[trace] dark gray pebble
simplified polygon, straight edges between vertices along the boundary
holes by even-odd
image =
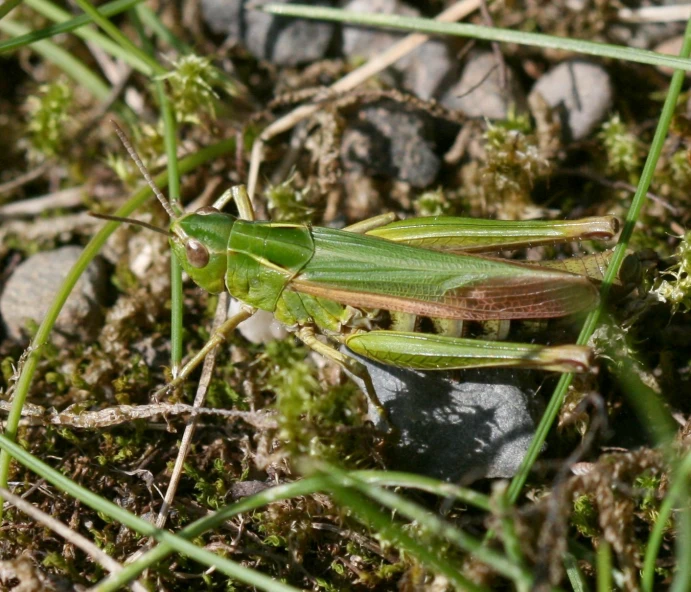
[[[325,57],[335,31],[335,25],[330,23],[276,16],[259,11],[246,9],[247,0],[202,0],[201,5],[202,16],[206,24],[214,33],[227,35],[231,40],[244,45],[256,57],[280,66],[293,66],[319,60]],[[333,2],[329,0],[316,0],[311,3],[320,6],[332,6]],[[279,3],[288,3],[289,0],[275,0]]]
[[[384,100],[362,107],[355,118],[349,124],[343,135],[341,150],[341,157],[346,170],[359,172],[371,176],[383,176],[398,179],[418,188],[426,187],[435,181],[442,162],[435,152],[435,131],[433,122],[426,114],[409,109],[392,101]]]

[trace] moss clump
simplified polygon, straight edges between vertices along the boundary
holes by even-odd
[[[364,429],[362,408],[358,407],[363,398],[353,385],[335,385],[322,390],[318,381],[315,367],[307,362],[307,350],[302,346],[297,346],[285,340],[267,344],[266,353],[274,369],[266,385],[277,394],[276,404],[280,429],[278,437],[282,440],[287,451],[293,457],[308,455],[352,466],[360,466],[364,461],[363,454],[369,447],[362,441],[368,437],[369,431]]]
[[[307,204],[309,193],[309,188],[301,191],[295,188],[295,178],[294,175],[278,185],[269,185],[265,191],[265,195],[267,202],[272,214],[272,219],[278,221],[303,223],[311,218],[313,211]]]
[[[430,216],[436,216],[450,214],[451,207],[441,187],[435,190],[423,192],[413,203],[416,214],[423,217]]]
[[[30,160],[39,161],[49,158],[54,158],[62,153],[66,144],[65,130],[66,124],[70,118],[69,111],[74,96],[71,87],[61,80],[48,84],[39,86],[38,94],[28,97],[26,104],[27,117],[28,121],[27,128],[30,146],[29,153]]]
[[[614,114],[609,120],[603,124],[602,129],[598,137],[606,150],[607,158],[607,167],[613,173],[624,173],[634,181],[640,168],[641,160],[641,145],[638,139],[627,127],[618,114]]]
[[[201,124],[200,114],[207,114],[211,119],[215,119],[215,101],[220,98],[216,90],[220,90],[231,96],[236,94],[236,89],[229,80],[221,76],[218,70],[213,66],[210,58],[193,55],[186,55],[173,63],[173,69],[168,73],[160,77],[168,82],[171,90],[170,99],[178,121],[182,123]]]
[[[552,165],[541,149],[537,135],[531,132],[527,119],[520,117],[510,117],[507,121],[499,123],[489,123],[483,138],[484,156],[479,164],[471,163],[470,168],[464,172],[464,191],[473,203],[481,203],[483,211],[492,211],[496,208],[497,214],[504,218],[522,217],[524,210],[532,204],[531,192],[536,181],[550,172]]]
[[[677,248],[676,254],[677,262],[673,267],[663,273],[663,277],[653,290],[653,294],[657,296],[660,301],[668,303],[672,306],[673,313],[681,309],[684,312],[691,310],[691,248],[689,241],[691,237],[691,233],[687,233]]]

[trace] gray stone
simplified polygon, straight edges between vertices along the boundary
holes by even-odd
[[[243,44],[255,57],[269,61],[280,66],[293,66],[319,60],[325,56],[335,30],[335,25],[330,23],[276,16],[256,10],[247,9],[248,0],[202,0],[201,5],[202,17],[209,28],[215,33],[228,35],[230,40]],[[332,0],[315,0],[312,4],[322,6],[333,6]],[[275,0],[279,3],[288,3],[290,0]]]
[[[241,32],[244,28],[245,11],[243,7],[246,2],[245,0],[201,0],[200,6],[202,19],[212,32],[218,35],[226,35],[233,41],[238,42],[242,42],[242,37]]]
[[[391,421],[400,432],[400,439],[393,453],[391,469],[415,472],[444,480],[468,482],[480,478],[509,478],[516,473],[532,440],[535,426],[530,411],[530,397],[522,379],[526,373],[501,370],[467,371],[463,373],[464,382],[453,382],[439,372],[423,372],[401,369],[377,364],[348,352],[362,362],[369,371],[380,400],[389,414]],[[370,415],[380,427],[384,427],[376,409],[370,406]],[[363,382],[352,376],[361,389]]]
[[[460,80],[445,92],[440,101],[445,107],[462,111],[466,116],[473,117],[495,119],[506,119],[512,107],[520,111],[526,111],[526,100],[525,95],[511,67],[505,67],[506,77],[506,86],[502,87],[501,70],[493,53],[484,51],[471,54],[463,70]]]
[[[411,110],[393,101],[383,100],[361,108],[356,119],[351,121],[343,135],[341,147],[341,157],[346,170],[359,172],[372,176],[381,176],[390,177],[409,183],[412,187],[423,188],[434,182],[441,166],[441,161],[435,152],[434,127],[432,120],[425,114]]]
[[[556,110],[561,120],[566,140],[580,140],[591,134],[606,117],[613,101],[613,90],[611,80],[605,69],[598,65],[579,60],[571,60],[558,65],[541,77],[533,87],[531,94],[539,93],[545,100],[549,106]]]
[[[432,39],[396,62],[391,68],[400,79],[402,87],[425,100],[436,97],[440,86],[456,71],[456,62],[447,42],[441,39]],[[358,26],[343,26],[342,51],[346,57],[356,59],[369,59],[380,54],[409,33],[403,32],[395,32]],[[415,17],[420,16],[419,11],[397,0],[353,0],[344,5],[344,11],[393,14]]]
[[[83,249],[76,246],[67,246],[53,251],[37,253],[19,265],[7,282],[0,298],[0,312],[10,338],[17,340],[24,338],[27,319],[40,323],[47,312],[65,278],[81,254]],[[105,286],[107,279],[103,263],[97,258],[89,266],[80,278],[63,307],[54,328],[53,339],[56,344],[65,344],[76,340],[91,341],[98,335],[103,319],[101,308],[105,294]]]

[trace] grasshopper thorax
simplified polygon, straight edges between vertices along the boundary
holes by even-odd
[[[227,250],[229,238],[235,219],[232,215],[219,212],[216,208],[206,207],[200,209],[193,213],[183,215],[173,220],[170,227],[170,244],[184,270],[198,286],[211,293],[221,293],[225,288],[225,276],[227,268]]]

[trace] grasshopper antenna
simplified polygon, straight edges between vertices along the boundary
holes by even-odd
[[[143,221],[111,215],[92,212],[90,210],[89,215],[95,218],[111,221],[121,222],[123,223],[140,226],[167,236],[172,235],[169,231]]]
[[[156,185],[148,170],[144,164],[131,143],[125,133],[115,121],[111,120],[117,134],[121,142],[145,179],[160,203],[166,212],[172,220],[176,220],[179,216],[175,212],[170,204]]]

